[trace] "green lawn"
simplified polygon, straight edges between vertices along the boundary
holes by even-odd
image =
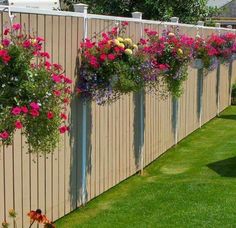
[[[91,202],[85,207],[74,212],[58,221],[56,224],[59,228],[64,227],[68,228],[83,227],[99,227],[103,228],[110,227],[178,227],[182,228],[203,227],[236,227],[236,106],[228,108],[220,117],[215,119],[188,137],[148,167],[145,170],[144,176],[135,175]]]

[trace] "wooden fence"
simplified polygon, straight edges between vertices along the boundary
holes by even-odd
[[[81,206],[83,198],[83,187],[86,191],[85,200],[87,202],[139,171],[141,163],[140,155],[143,150],[143,166],[148,165],[176,143],[175,138],[179,141],[200,127],[199,118],[199,80],[197,71],[189,67],[189,78],[184,86],[184,93],[179,102],[179,109],[177,117],[177,132],[174,128],[175,108],[171,96],[164,101],[152,94],[144,94],[144,103],[140,104],[140,94],[129,94],[111,105],[99,106],[94,103],[87,103],[86,122],[83,113],[83,105],[75,95],[72,101],[69,113],[71,130],[60,142],[57,149],[53,154],[46,156],[35,156],[27,153],[27,146],[20,132],[15,135],[14,144],[6,148],[0,147],[0,220],[8,219],[8,209],[13,208],[19,213],[16,221],[17,227],[27,227],[29,220],[26,215],[29,210],[42,209],[50,219],[55,220]],[[26,31],[44,37],[46,41],[44,49],[52,54],[52,61],[60,63],[65,68],[66,72],[75,82],[78,74],[78,67],[80,59],[78,51],[80,43],[84,35],[84,19],[82,15],[73,13],[36,14],[32,13],[16,13],[15,22],[20,22]],[[217,94],[219,90],[219,111],[223,110],[231,104],[229,99],[230,81],[229,67],[220,66],[220,75],[219,86],[217,90],[217,72],[214,71],[203,77],[202,108],[202,123],[206,123],[217,115]],[[90,15],[88,22],[88,38],[96,32],[106,31],[124,18],[94,18]],[[137,21],[132,21],[129,17],[130,22],[127,33],[136,41],[141,37],[141,29],[147,27],[161,31],[164,25],[148,21],[142,21],[142,25]],[[180,31],[195,36],[197,32],[197,27],[180,25]],[[3,28],[9,21],[7,13],[0,13],[0,27]],[[215,31],[215,29],[204,28],[201,32],[205,36]],[[236,79],[236,66],[234,62],[232,66],[232,81]],[[86,132],[86,141],[82,141],[84,132]],[[86,157],[82,157],[84,148],[86,148]],[[143,118],[139,113],[143,107]],[[86,163],[86,172],[83,173],[83,168]],[[83,183],[83,178],[86,178],[86,183]],[[140,122],[144,121],[142,128]],[[86,126],[86,131],[82,128]],[[82,160],[87,162],[82,164]]]

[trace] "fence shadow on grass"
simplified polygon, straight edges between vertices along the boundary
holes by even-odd
[[[230,158],[222,160],[212,163],[208,164],[207,167],[211,169],[221,176],[224,177],[236,177],[236,157],[231,157],[233,158]]]

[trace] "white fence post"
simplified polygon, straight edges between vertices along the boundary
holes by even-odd
[[[141,175],[143,175],[144,165],[144,101],[145,97],[144,95],[145,91],[143,90],[141,90],[140,93],[140,132],[141,130],[140,138],[140,142],[141,146],[140,149],[139,162],[139,166],[141,173]],[[132,14],[132,18],[139,19],[140,21],[140,30],[141,38],[143,35],[143,30],[142,17],[142,13],[140,12],[133,12]]]
[[[217,83],[216,87],[217,93],[217,116],[221,115],[220,114],[220,63],[218,63],[217,70]],[[221,24],[219,23],[217,23],[215,24],[216,30],[220,36],[220,30]]]
[[[229,90],[229,98],[228,105],[231,105],[232,89],[232,74],[233,62],[233,58],[230,62],[229,67],[228,76]],[[232,25],[228,25],[227,27],[228,29],[232,29]]]
[[[202,100],[203,94],[203,69],[198,69],[198,89],[199,93],[198,96],[199,94],[198,100],[199,98],[198,102],[199,108],[199,126],[201,129],[202,123],[203,106],[202,102],[203,98]],[[203,36],[203,32],[204,22],[202,21],[198,21],[197,24],[197,28],[202,30],[200,32],[201,37]]]
[[[172,98],[173,106],[173,116],[174,120],[173,118],[174,126],[174,142],[176,146],[178,142],[179,126],[179,98],[174,97]],[[176,25],[178,24],[179,20],[179,18],[177,17],[171,17],[171,19],[170,19],[172,23],[176,23]]]
[[[87,200],[87,126],[87,101],[84,101],[82,107],[83,110],[82,115],[82,168],[82,205],[85,205]],[[74,4],[74,9],[76,12],[83,13],[84,15],[84,38],[85,40],[88,36],[88,22],[87,13],[88,5],[84,4]]]

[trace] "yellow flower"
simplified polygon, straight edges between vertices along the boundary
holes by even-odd
[[[119,43],[118,47],[123,48],[125,48],[125,45],[123,43]]]
[[[168,36],[175,36],[175,34],[173,33],[169,33]]]
[[[114,42],[115,45],[119,46],[120,44],[119,40],[115,39]]]
[[[16,213],[14,209],[9,209],[8,214],[9,212],[9,216],[15,218],[16,217]]]
[[[122,37],[118,37],[117,39],[119,42],[123,42],[124,40]]]
[[[130,49],[126,49],[125,52],[125,54],[130,55],[134,54],[132,53],[134,52]]]
[[[3,45],[1,43],[0,45],[0,49],[3,49]]]
[[[38,43],[37,42],[37,40],[35,39],[31,39],[31,43],[34,44]]]
[[[128,38],[126,38],[125,40],[124,38],[124,42],[129,45],[132,45],[133,41],[132,43],[132,39]]]
[[[138,49],[138,47],[135,43],[133,46],[134,49]]]
[[[179,48],[177,51],[177,52],[179,55],[183,55],[183,50]]]

